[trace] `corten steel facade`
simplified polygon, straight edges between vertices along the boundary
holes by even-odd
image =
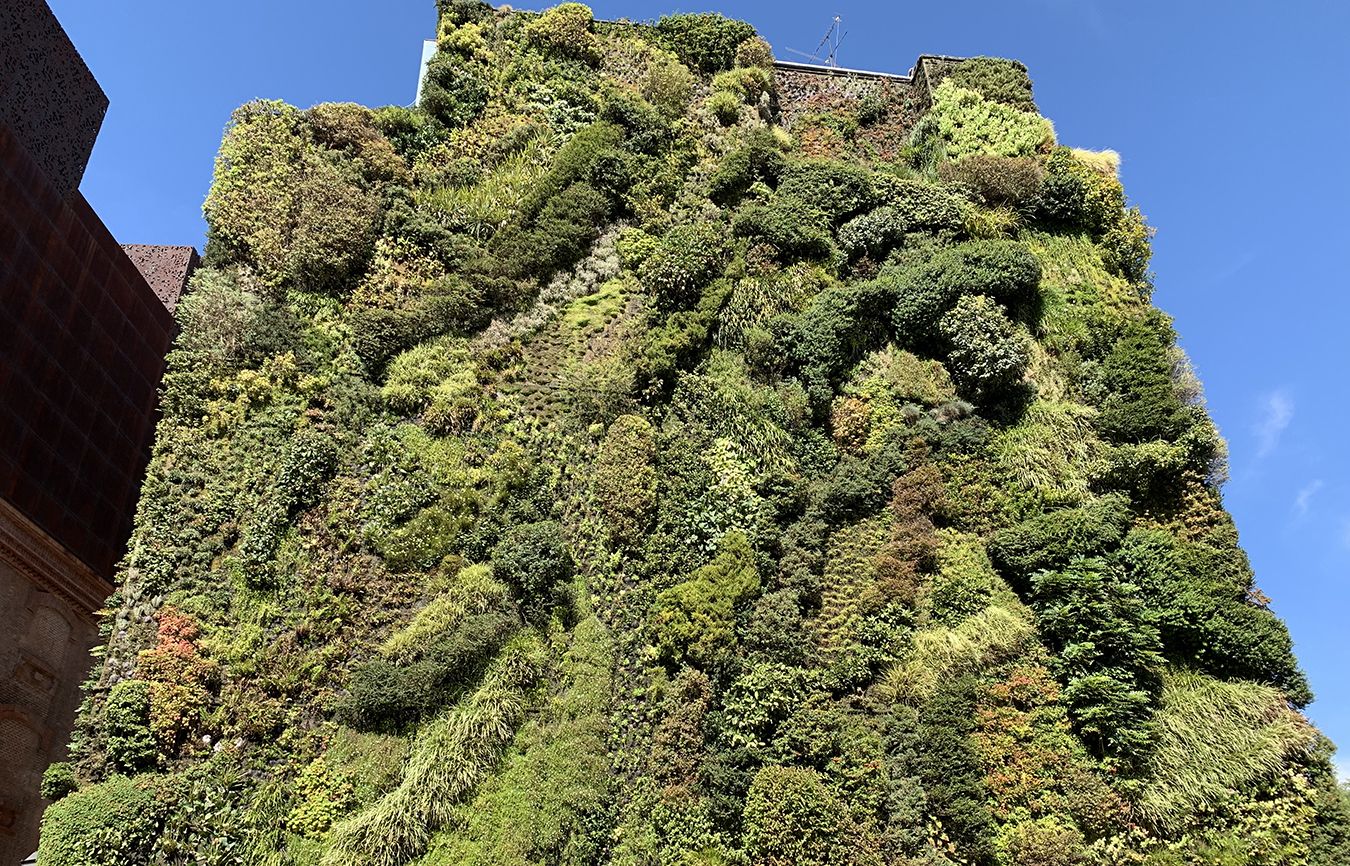
[[[45,766],[62,757],[97,636],[97,614],[110,592],[116,564],[124,552],[153,435],[160,377],[177,328],[171,312],[198,257],[191,247],[121,247],[77,190],[108,101],[43,0],[0,0],[0,866],[14,865],[35,848],[43,802],[37,789]]]

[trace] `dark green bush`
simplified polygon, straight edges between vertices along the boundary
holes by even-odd
[[[374,124],[388,140],[396,152],[410,161],[419,155],[444,142],[447,132],[445,126],[426,111],[419,108],[409,108],[401,106],[387,106],[374,110]]]
[[[731,68],[735,62],[737,49],[742,43],[756,35],[754,28],[746,22],[729,19],[717,13],[678,14],[661,17],[654,28],[659,42],[674,53],[688,66],[706,73],[712,73]]]
[[[1048,512],[996,533],[989,542],[988,549],[992,561],[1006,576],[1024,581],[1039,570],[1066,565],[1072,558],[1097,555],[1114,549],[1124,537],[1132,519],[1126,499],[1118,495],[1104,497],[1091,505]]]
[[[954,184],[967,189],[978,203],[991,207],[1007,207],[1020,211],[1028,210],[1038,201],[1045,178],[1045,172],[1039,160],[1031,157],[1005,157],[986,154],[975,154],[959,160],[939,163],[938,174],[945,183]]]
[[[1040,196],[1036,203],[1036,211],[1040,218],[1056,226],[1083,228],[1095,235],[1101,235],[1119,220],[1124,208],[1124,192],[1119,180],[1102,172],[1078,159],[1070,148],[1058,147],[1048,157]]]
[[[455,52],[442,51],[435,54],[428,64],[423,82],[420,107],[446,127],[458,128],[476,119],[486,106],[489,96],[488,71]]]
[[[876,203],[877,192],[870,173],[866,168],[850,163],[826,160],[814,160],[789,164],[783,172],[777,191],[779,197],[792,200],[819,212],[826,221],[837,224],[865,210]]]
[[[747,135],[744,143],[726,155],[718,165],[709,182],[709,195],[714,201],[724,205],[735,205],[755,183],[763,183],[771,187],[776,186],[787,166],[787,161],[772,133],[767,130],[757,129]]]
[[[784,356],[795,360],[812,398],[826,405],[832,395],[832,388],[865,353],[883,345],[889,333],[886,318],[895,297],[891,286],[881,281],[828,288],[818,294],[801,314],[791,321],[791,327],[782,335],[786,343],[778,348]]]
[[[566,589],[565,585],[572,577],[576,567],[557,521],[540,521],[511,528],[492,551],[493,575],[515,588],[525,617],[536,621],[545,616]]]
[[[923,261],[883,276],[892,286],[895,296],[893,319],[897,336],[907,344],[920,345],[932,342],[939,319],[964,295],[986,295],[1002,303],[1017,317],[1035,308],[1041,272],[1039,260],[1025,247],[1013,241],[984,240],[969,242],[942,250]]]
[[[972,678],[966,677],[946,683],[920,710],[914,737],[917,754],[903,767],[920,781],[927,801],[925,813],[940,819],[945,836],[973,863],[993,863],[994,823],[989,807],[990,795],[983,782],[983,771],[971,744],[976,714],[974,696],[978,687]]]
[[[44,799],[55,802],[76,791],[79,787],[79,782],[72,765],[67,762],[55,762],[48,766],[43,774],[40,786],[40,794]]]
[[[1080,736],[1098,756],[1110,756],[1128,767],[1146,754],[1150,736],[1146,725],[1163,660],[1161,639],[1156,624],[1157,614],[1146,604],[1138,586],[1128,581],[1123,571],[1102,559],[1074,559],[1061,571],[1043,571],[1031,577],[1031,604],[1037,613],[1040,634],[1054,654],[1050,667],[1065,686],[1064,696]]]
[[[347,692],[336,704],[335,717],[341,722],[359,730],[392,733],[407,730],[452,702],[478,679],[489,661],[519,627],[519,617],[511,610],[490,610],[466,615],[449,631],[438,636],[410,664],[399,664],[383,659],[377,659],[356,667],[347,683]]]
[[[725,278],[712,282],[700,295],[698,303],[693,310],[682,310],[666,315],[661,323],[648,332],[642,346],[637,370],[640,383],[645,387],[655,387],[658,392],[668,394],[673,387],[676,374],[679,370],[690,368],[699,361],[712,343],[713,328],[717,321],[717,316],[732,291],[732,283]]]
[[[888,178],[877,183],[885,204],[846,222],[839,230],[840,245],[853,259],[866,254],[875,261],[881,261],[889,251],[901,245],[906,234],[920,232],[936,234],[959,235],[963,227],[963,214],[957,199],[935,186],[917,181]]]
[[[105,712],[108,762],[118,771],[133,773],[154,768],[157,758],[157,749],[150,725],[150,683],[144,680],[131,679],[118,682],[109,690]]]
[[[1294,705],[1303,706],[1312,698],[1305,676],[1296,663],[1287,627],[1269,610],[1248,599],[1251,576],[1246,566],[1233,564],[1215,548],[1196,542],[1184,542],[1161,530],[1134,530],[1127,537],[1118,555],[1132,579],[1138,582],[1155,610],[1167,655],[1177,662],[1223,678],[1239,678],[1279,686]]]
[[[152,844],[158,831],[160,809],[152,789],[140,781],[117,775],[103,782],[73,793],[48,808],[43,817],[38,856],[43,866],[120,866],[124,864],[149,862]]]
[[[978,92],[987,99],[1009,105],[1023,111],[1033,112],[1037,110],[1032,93],[1032,83],[1025,65],[1015,60],[991,57],[977,57],[963,60],[944,76],[960,86]]]
[[[764,243],[770,245],[777,251],[779,262],[786,263],[802,260],[824,259],[830,256],[833,246],[822,214],[791,199],[786,199],[780,196],[767,205],[751,204],[744,207],[736,214],[732,226],[734,235],[750,239],[752,243]]]
[[[646,288],[652,292],[659,304],[668,309],[688,308],[700,298],[702,290],[721,274],[726,258],[724,230],[712,223],[698,222],[676,226],[663,237],[659,247],[649,256],[639,269],[639,277]]]
[[[1142,317],[1130,320],[1101,364],[1101,383],[1109,392],[1102,404],[1098,420],[1098,430],[1114,441],[1136,443],[1156,439],[1174,440],[1194,422],[1192,414],[1178,396],[1172,380],[1173,367],[1171,349],[1174,342],[1174,333],[1164,314],[1154,311]]]

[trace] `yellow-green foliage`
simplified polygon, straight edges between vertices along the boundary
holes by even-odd
[[[460,340],[440,340],[421,344],[400,354],[389,365],[381,395],[392,410],[402,413],[414,413],[422,409],[432,397],[437,386],[468,369],[470,377],[472,368],[467,347]]]
[[[115,866],[146,855],[155,832],[156,814],[152,777],[129,778],[117,775],[103,782],[72,793],[48,808],[43,817],[39,854],[42,863],[54,866]]]
[[[391,635],[380,647],[380,653],[395,662],[410,663],[437,637],[453,630],[468,616],[506,607],[511,599],[508,587],[493,579],[490,566],[484,565],[471,565],[460,570],[449,587],[417,612],[408,624]]]
[[[946,79],[933,92],[933,105],[925,125],[916,128],[916,135],[936,135],[945,158],[956,159],[975,154],[985,154],[1009,157],[1026,156],[1046,151],[1056,142],[1051,122],[1039,115],[986,99],[975,91],[960,87]]]
[[[953,626],[933,626],[916,631],[907,657],[885,675],[880,685],[884,693],[896,700],[910,702],[926,700],[941,685],[957,677],[991,667],[1018,655],[1036,641],[1036,628],[1030,612],[1019,602],[993,604]]]
[[[460,230],[476,239],[485,240],[491,237],[517,213],[536,183],[547,169],[553,146],[546,136],[531,137],[518,151],[511,154],[475,182],[467,185],[438,184],[418,186],[413,193],[418,207],[452,228]],[[444,168],[431,161],[436,155],[447,161],[453,153],[447,148],[438,150],[419,166],[423,172],[433,175]]]
[[[588,837],[584,819],[602,809],[610,795],[609,762],[606,741],[613,660],[612,639],[603,625],[593,616],[578,623],[562,663],[558,691],[521,730],[506,757],[501,771],[457,811],[454,831],[436,836],[423,863],[429,866],[523,866],[561,856],[562,862],[575,862],[601,842]]]
[[[1306,758],[1315,741],[1316,733],[1301,715],[1291,710],[1279,689],[1243,681],[1224,682],[1201,674],[1178,671],[1166,677],[1158,713],[1153,722],[1154,746],[1143,772],[1147,781],[1138,799],[1138,813],[1158,829],[1172,834],[1187,827],[1208,812],[1261,785],[1277,782],[1286,769]]]
[[[319,837],[328,831],[335,819],[354,804],[354,790],[350,783],[333,772],[323,758],[318,758],[302,770],[294,786],[298,801],[286,819],[287,828],[292,832],[302,836]]]
[[[1096,411],[1079,403],[1038,400],[1029,406],[1019,423],[999,434],[995,447],[999,466],[1024,489],[1038,493],[1050,502],[1075,504],[1088,494],[1090,481],[1102,470],[1107,447],[1097,436],[1094,427]]]
[[[530,39],[544,48],[592,62],[599,62],[599,44],[593,32],[594,18],[592,11],[588,6],[577,2],[565,2],[550,9],[527,25],[526,31]]]
[[[333,827],[332,846],[322,860],[327,866],[402,866],[425,853],[431,834],[453,818],[458,804],[492,771],[513,736],[525,712],[527,691],[541,674],[542,662],[539,640],[531,636],[516,639],[506,647],[485,676],[482,684],[459,704],[421,728],[415,736],[400,784],[377,802]]]
[[[1118,178],[1121,159],[1119,153],[1113,150],[1094,151],[1080,148],[1071,148],[1074,158],[1101,174],[1113,178]]]
[[[216,241],[230,247],[254,265],[267,285],[291,284],[303,289],[338,292],[370,255],[379,209],[377,198],[361,183],[364,165],[314,144],[305,115],[280,101],[255,101],[235,111],[216,162],[214,180],[203,209]]]

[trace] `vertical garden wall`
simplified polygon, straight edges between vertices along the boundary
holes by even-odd
[[[184,331],[170,359],[156,447],[69,763],[50,769],[40,863],[65,864],[895,864],[1343,864],[1350,855],[1350,810],[1330,768],[1331,747],[1299,711],[1312,698],[1283,625],[1267,608],[1221,499],[1225,450],[1167,317],[1150,305],[1149,228],[1122,192],[1116,157],[1060,145],[1020,63],[984,58],[935,64],[924,91],[882,85],[784,112],[768,48],[749,25],[713,15],[674,15],[649,24],[604,24],[575,2],[535,15],[445,0],[419,109],[252,102],[230,119],[205,208],[211,236],[205,263],[176,311]]]

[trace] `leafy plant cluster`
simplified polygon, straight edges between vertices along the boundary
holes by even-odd
[[[1124,197],[1115,156],[1058,146],[1019,63],[983,58],[949,64],[927,103],[873,96],[782,119],[769,47],[748,25],[715,15],[675,15],[645,24],[599,21],[578,2],[533,13],[441,0],[437,45],[418,108],[247,104],[228,125],[207,206],[209,255],[182,302],[153,458],[68,762],[48,770],[41,862],[53,864],[640,864],[1085,866],[1089,864],[1339,864],[1350,858],[1350,808],[1333,775],[1329,746],[1299,711],[1312,698],[1282,623],[1267,609],[1222,503],[1223,449],[1167,318],[1148,303],[1148,228]]]

